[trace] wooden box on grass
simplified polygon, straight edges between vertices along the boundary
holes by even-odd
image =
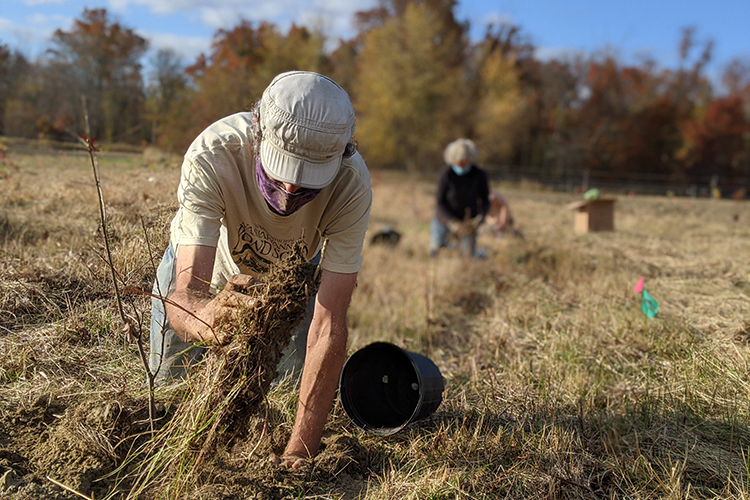
[[[614,225],[613,221],[614,215],[614,199],[605,198],[594,200],[586,200],[569,204],[568,208],[575,211],[575,218],[574,231],[577,233],[585,233],[597,231],[610,231],[614,230]]]

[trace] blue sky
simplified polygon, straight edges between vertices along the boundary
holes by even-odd
[[[591,53],[609,48],[625,62],[633,62],[645,57],[653,58],[660,66],[673,67],[677,64],[681,29],[693,25],[699,44],[711,38],[715,44],[713,61],[709,69],[716,77],[732,58],[742,58],[750,62],[750,0],[459,0],[457,18],[470,21],[474,38],[481,36],[488,22],[511,22],[519,25],[537,48],[537,56],[547,58],[576,52]],[[149,40],[152,49],[168,47],[175,49],[188,64],[200,53],[208,51],[211,39],[217,29],[234,27],[242,18],[252,21],[268,20],[286,29],[292,21],[305,25],[322,27],[332,40],[353,37],[352,13],[373,7],[377,0],[41,0],[0,0],[0,41],[32,58],[40,55],[55,28],[70,29],[75,18],[79,18],[84,8],[107,8],[110,16]]]

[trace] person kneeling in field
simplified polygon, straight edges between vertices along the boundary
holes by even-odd
[[[510,211],[509,205],[507,199],[497,192],[493,191],[489,194],[490,207],[485,218],[486,227],[496,236],[500,236],[503,231],[512,229],[514,221]]]
[[[317,453],[326,420],[334,399],[347,348],[347,312],[362,260],[361,254],[372,200],[369,172],[353,141],[355,116],[348,94],[329,78],[315,73],[296,71],[277,75],[250,112],[240,112],[217,121],[198,136],[185,154],[178,192],[179,208],[171,224],[170,242],[157,271],[153,294],[169,298],[166,302],[154,297],[152,310],[150,366],[159,383],[187,376],[206,351],[200,344],[214,341],[213,328],[223,318],[236,316],[243,306],[252,306],[252,299],[234,290],[233,285],[245,285],[261,278],[270,265],[291,251],[301,237],[308,248],[307,260],[318,259],[323,240],[328,240],[313,314],[308,308],[308,319],[298,328],[279,369],[302,370],[298,409],[291,437],[281,458],[271,457],[276,463],[297,468]]]
[[[444,152],[445,165],[439,175],[436,191],[436,214],[431,224],[430,256],[435,257],[440,249],[447,246],[449,235],[459,240],[461,252],[469,257],[477,257],[483,255],[476,250],[477,231],[489,209],[489,185],[486,172],[478,166],[478,149],[472,140],[462,138],[454,141],[447,146]]]

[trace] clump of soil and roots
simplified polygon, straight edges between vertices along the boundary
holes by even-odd
[[[255,299],[253,306],[245,310],[235,319],[223,322],[218,327],[229,341],[221,345],[212,343],[203,367],[190,382],[185,398],[170,421],[145,448],[146,459],[138,471],[133,493],[138,494],[144,490],[162,490],[172,496],[179,496],[192,485],[199,484],[206,479],[202,473],[207,458],[215,456],[217,449],[228,446],[237,438],[245,437],[252,422],[248,417],[257,413],[277,373],[276,369],[295,329],[305,315],[307,304],[317,291],[316,266],[304,260],[305,248],[299,241],[294,252],[285,260],[272,267],[261,286],[249,287],[244,291]]]

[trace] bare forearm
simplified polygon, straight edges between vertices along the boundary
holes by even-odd
[[[338,324],[316,325],[314,320],[309,333],[306,360],[301,383],[297,414],[293,432],[285,453],[303,457],[311,457],[317,453],[327,417],[331,409],[338,383],[341,370],[345,359],[348,333],[345,322]]]
[[[356,285],[357,273],[348,274],[334,273],[324,269],[321,275],[321,282],[316,298],[314,314],[308,333],[307,352],[301,383],[297,413],[292,433],[282,458],[276,462],[297,468],[300,463],[317,454],[326,420],[331,409],[346,354],[348,332],[347,327],[347,313],[352,293]]]
[[[210,326],[212,323],[212,318],[207,317],[207,312],[210,299],[206,297],[201,297],[194,293],[184,291],[180,292],[176,292],[169,296],[169,302],[166,308],[169,323],[171,327],[183,341],[190,342],[200,342],[208,340],[212,337],[212,330]]]

